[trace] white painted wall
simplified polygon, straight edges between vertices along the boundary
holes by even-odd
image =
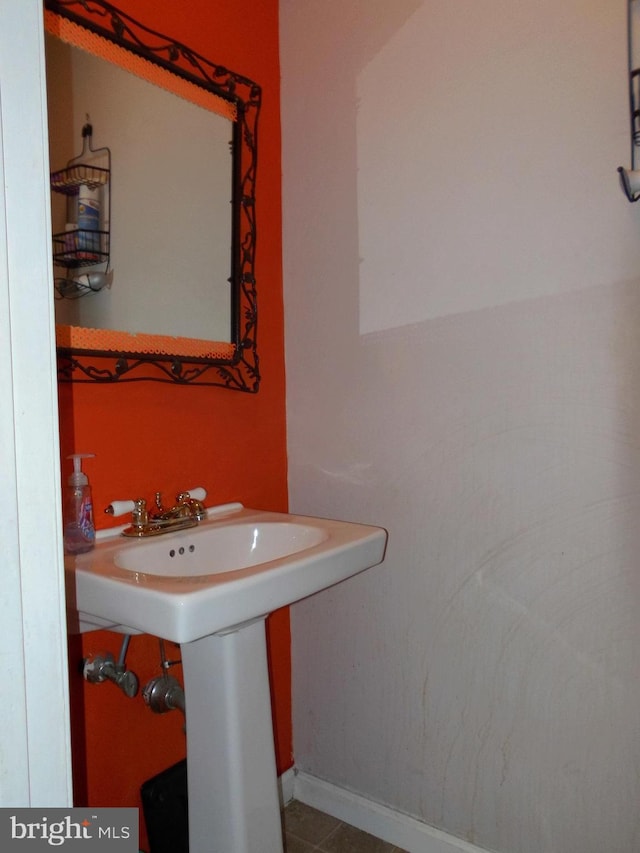
[[[295,764],[303,770],[499,853],[634,853],[640,843],[640,212],[626,201],[617,185],[616,166],[629,165],[625,0],[458,0],[281,0],[284,251],[291,510],[377,523],[389,528],[390,542],[386,564],[292,608]]]

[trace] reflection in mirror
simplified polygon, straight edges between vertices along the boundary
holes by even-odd
[[[87,115],[91,121],[95,146],[107,145],[111,150],[110,201],[110,247],[111,285],[95,293],[80,290],[87,298],[57,298],[56,320],[57,324],[231,342],[231,277],[232,121],[195,105],[100,58],[65,43],[48,34],[45,39],[49,112],[49,148],[52,167],[56,170],[77,156]],[[68,220],[66,195],[52,194],[52,224],[54,233],[64,232]],[[65,269],[55,270],[55,276],[67,276]]]
[[[103,0],[45,0],[46,38],[51,168],[62,168],[82,148],[81,130],[89,113],[96,147],[108,146],[111,150],[109,287],[86,297],[56,300],[56,313],[60,379],[78,381],[125,381],[142,378],[185,383],[222,385],[236,390],[258,391],[259,377],[256,347],[255,238],[255,204],[256,130],[261,91],[254,83],[214,64],[180,44],[147,29]],[[64,232],[70,217],[66,200],[52,193],[53,232]]]

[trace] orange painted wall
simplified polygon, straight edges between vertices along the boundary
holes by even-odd
[[[258,395],[241,394],[218,388],[173,386],[149,381],[110,386],[60,385],[60,424],[64,480],[71,469],[65,455],[74,452],[94,452],[97,457],[84,465],[93,487],[97,526],[104,526],[101,509],[113,499],[145,496],[150,500],[157,489],[169,497],[189,486],[202,485],[208,489],[210,504],[238,500],[249,506],[279,510],[287,509],[284,358],[282,288],[278,25],[278,0],[191,0],[187,3],[159,3],[155,0],[122,0],[116,5],[146,25],[176,38],[204,55],[260,83],[264,94],[258,134],[257,220],[258,344],[262,381]],[[121,636],[103,631],[70,639],[70,653],[75,801],[98,806],[139,805],[139,784],[186,755],[181,713],[154,715],[139,698],[127,699],[113,684],[89,685],[79,675],[78,666],[84,654],[109,650],[117,657]],[[289,625],[287,610],[272,615],[268,624],[277,760],[280,772],[292,765],[290,686]],[[140,676],[141,684],[160,672],[158,640],[145,636],[132,638],[126,664]],[[178,649],[167,643],[170,658],[176,657]],[[143,829],[140,844],[147,843]]]

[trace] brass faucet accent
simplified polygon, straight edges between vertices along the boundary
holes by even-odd
[[[157,492],[155,496],[155,507],[151,509],[147,508],[145,499],[139,498],[133,501],[114,502],[105,509],[105,513],[112,515],[118,515],[131,510],[131,525],[121,532],[123,536],[140,538],[158,535],[195,526],[206,517],[206,509],[200,500],[191,496],[190,492],[182,492],[177,495],[175,505],[169,508],[163,506],[161,493]]]

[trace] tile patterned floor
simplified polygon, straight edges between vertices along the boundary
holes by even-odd
[[[287,805],[284,811],[285,845],[286,853],[310,853],[315,850],[319,853],[407,853],[398,848],[371,835],[355,828],[300,802],[294,800]]]

